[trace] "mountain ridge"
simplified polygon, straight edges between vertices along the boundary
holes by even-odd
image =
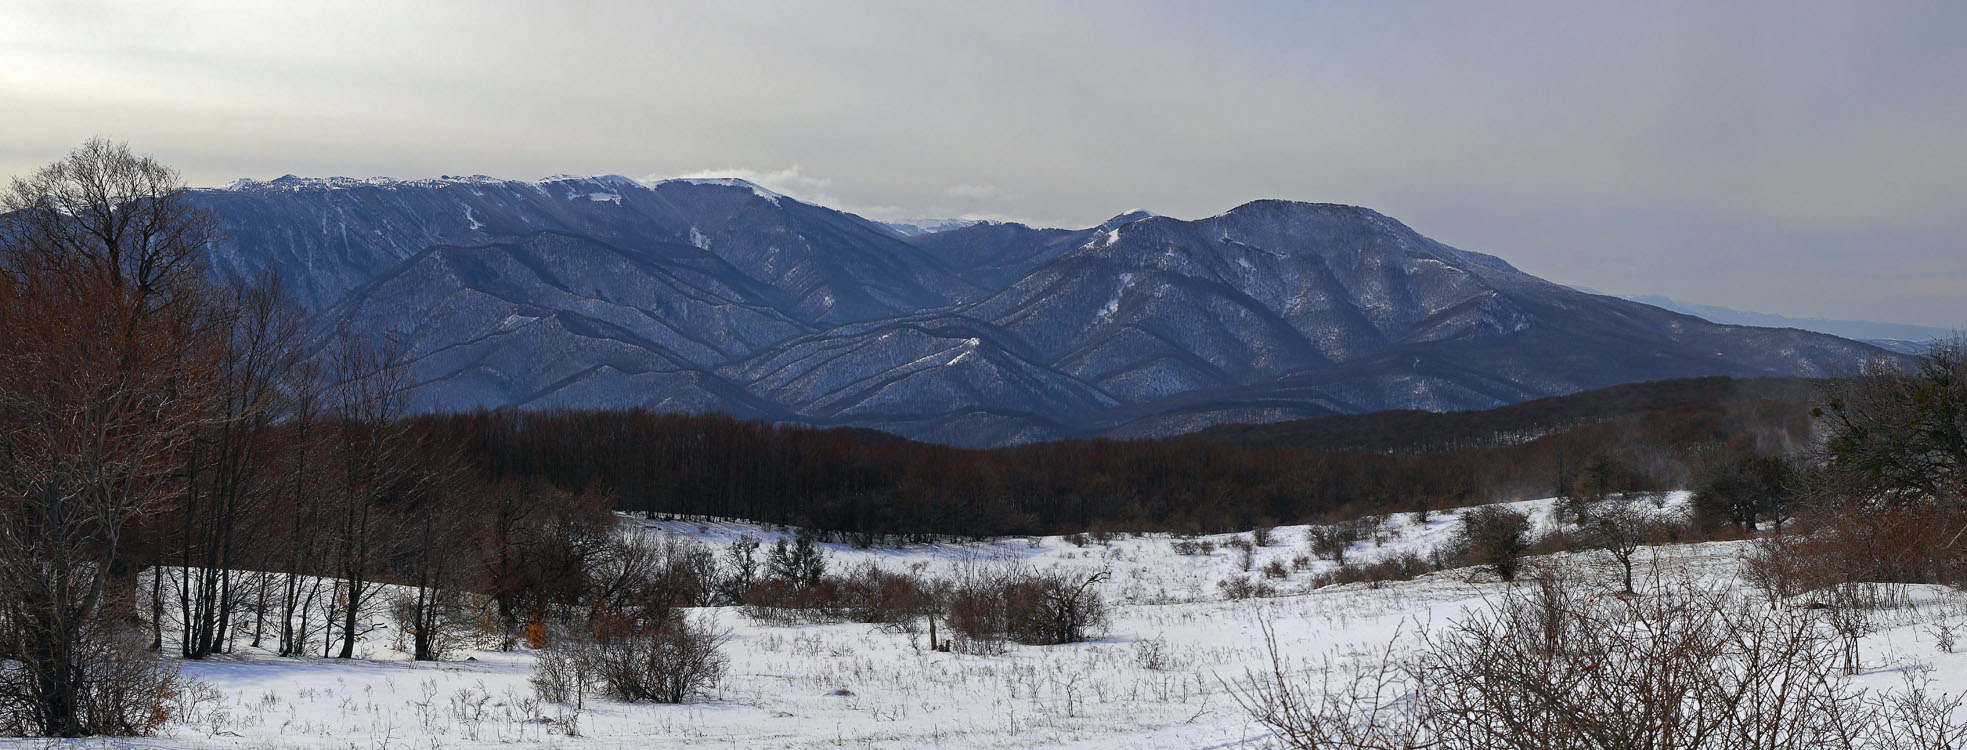
[[[318,331],[351,330],[394,339],[412,362],[420,409],[646,407],[831,426],[890,428],[907,437],[967,446],[1101,435],[1158,436],[1238,421],[1269,421],[1394,408],[1475,409],[1638,380],[1706,376],[1811,376],[1888,353],[1869,345],[1802,331],[1726,326],[1643,304],[1581,292],[1523,273],[1498,256],[1453,248],[1367,207],[1263,199],[1194,221],[1131,211],[1081,230],[982,221],[912,236],[853,214],[793,199],[740,180],[638,180],[613,175],[516,181],[477,176],[418,180],[280,177],[190,193],[217,215],[228,239],[209,249],[215,274],[242,279],[273,272],[285,278]]]

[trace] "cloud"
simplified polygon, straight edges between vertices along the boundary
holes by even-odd
[[[804,174],[798,164],[783,169],[766,170],[738,167],[700,170],[682,175],[674,175],[669,178],[685,179],[736,178],[748,181],[770,190],[804,202],[834,207],[842,206],[842,202],[833,192],[833,181],[829,178]],[[665,179],[654,176],[650,179]]]
[[[948,187],[945,191],[945,195],[954,199],[975,202],[995,202],[1016,199],[1016,194],[992,185],[982,184],[960,184]]]

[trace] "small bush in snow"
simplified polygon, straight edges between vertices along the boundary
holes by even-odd
[[[1160,671],[1173,668],[1174,662],[1165,637],[1157,637],[1153,639],[1136,641],[1133,647],[1135,665],[1141,669]]]
[[[1267,524],[1257,526],[1251,533],[1251,539],[1255,546],[1260,547],[1267,547],[1272,546],[1275,542],[1275,529]]]
[[[673,610],[651,618],[611,612],[597,612],[582,629],[566,633],[539,655],[531,681],[541,698],[557,703],[580,705],[587,694],[599,692],[620,700],[681,703],[713,687],[722,678],[727,662],[718,649],[724,637],[707,623],[694,621]]]
[[[1434,567],[1412,551],[1394,555],[1363,565],[1350,564],[1340,566],[1314,578],[1311,584],[1315,587],[1363,582],[1373,589],[1382,588],[1387,582],[1410,580],[1431,571]]]
[[[1345,564],[1347,554],[1352,544],[1360,539],[1359,527],[1352,524],[1337,524],[1322,526],[1313,526],[1307,530],[1306,539],[1308,551],[1314,556],[1330,560],[1341,565]]]
[[[743,614],[754,621],[771,625],[787,625],[818,622],[864,622],[904,628],[934,609],[937,586],[914,575],[884,570],[869,561],[843,575],[823,577],[811,585],[799,586],[790,581],[774,578],[752,586],[741,598]]]
[[[569,632],[554,640],[550,646],[539,650],[529,682],[540,699],[553,703],[579,705],[589,693],[598,692],[598,679],[593,656],[589,652],[592,643]]]
[[[0,669],[0,733],[9,736],[55,736],[81,734],[136,736],[153,734],[174,718],[174,698],[193,687],[193,681],[180,675],[177,662],[165,660],[147,649],[142,635],[108,615],[87,618],[81,629],[81,638],[65,653],[49,653],[33,649],[37,641],[16,636],[0,643],[11,658]],[[70,683],[74,692],[60,693],[35,678],[45,674],[46,667],[31,668],[23,662],[43,663],[64,658],[74,671]],[[35,626],[11,610],[4,624],[19,631]],[[72,702],[67,713],[47,699],[54,694]],[[72,718],[73,724],[64,726],[63,720]]]
[[[1518,569],[1519,558],[1530,546],[1530,520],[1525,514],[1503,506],[1487,506],[1470,510],[1463,514],[1461,527],[1455,541],[1469,563],[1490,566],[1502,580],[1513,580]]]
[[[1957,642],[1957,634],[1951,624],[1944,622],[1939,622],[1930,629],[1937,647],[1944,653],[1953,653]]]
[[[950,592],[947,617],[958,649],[973,653],[1000,653],[1006,640],[1029,645],[1050,645],[1086,641],[1094,630],[1104,627],[1110,613],[1097,587],[1110,576],[1105,570],[1083,575],[1052,571],[1041,573],[1017,573],[979,577],[963,583]]]
[[[1263,571],[1264,576],[1271,579],[1282,579],[1288,577],[1289,572],[1282,560],[1274,559],[1264,566]]]
[[[1276,590],[1269,582],[1262,580],[1253,580],[1240,576],[1231,576],[1218,582],[1217,587],[1226,599],[1233,600],[1241,600],[1253,598],[1267,598],[1276,595]]]
[[[1171,547],[1176,554],[1186,556],[1207,556],[1213,554],[1217,546],[1213,542],[1206,540],[1196,540],[1178,539],[1171,542]]]
[[[1235,559],[1239,570],[1247,572],[1254,568],[1254,557],[1255,543],[1249,539],[1239,536],[1234,536],[1227,541],[1226,545],[1237,551]]]

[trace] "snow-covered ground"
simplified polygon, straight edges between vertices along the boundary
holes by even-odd
[[[577,720],[578,736],[569,736],[566,710],[533,698],[527,679],[534,656],[527,653],[462,652],[444,663],[416,663],[391,648],[387,629],[371,632],[363,660],[284,659],[251,651],[183,666],[217,693],[162,737],[114,744],[144,747],[440,748],[527,745],[562,747],[1203,748],[1266,747],[1267,735],[1238,706],[1225,686],[1268,664],[1260,627],[1273,626],[1283,649],[1297,663],[1374,657],[1396,633],[1450,621],[1496,597],[1507,585],[1476,569],[1445,571],[1375,589],[1357,585],[1309,589],[1311,577],[1332,567],[1322,560],[1279,581],[1277,597],[1225,601],[1216,582],[1233,575],[1255,577],[1266,563],[1305,555],[1306,526],[1278,527],[1274,545],[1256,549],[1251,573],[1242,572],[1229,535],[1202,538],[1217,543],[1210,555],[1180,555],[1165,535],[1120,538],[1081,546],[1061,537],[865,550],[826,544],[835,571],[869,561],[884,567],[946,576],[984,565],[1111,571],[1104,591],[1116,607],[1103,637],[1086,644],[1012,647],[1006,655],[982,656],[930,651],[925,639],[861,624],[768,627],[751,623],[733,608],[708,612],[728,633],[729,674],[710,699],[683,705],[624,704],[594,697]],[[1953,591],[1921,589],[1916,608],[1886,614],[1884,629],[1865,639],[1866,685],[1893,686],[1907,670],[1929,670],[1937,690],[1967,690],[1967,653],[1941,653],[1934,643],[1937,622],[1960,623],[1967,608]],[[1711,543],[1654,548],[1640,553],[1644,569],[1733,582],[1743,543]],[[1406,513],[1391,518],[1391,539],[1354,545],[1354,562],[1407,551],[1422,553],[1449,540],[1460,514],[1448,511],[1422,524]],[[719,547],[743,533],[772,541],[782,534],[743,523],[632,522],[654,533],[680,533]],[[1616,571],[1603,553],[1577,553],[1546,562],[1584,567],[1608,588],[1617,587]],[[1549,526],[1550,500],[1514,504]]]

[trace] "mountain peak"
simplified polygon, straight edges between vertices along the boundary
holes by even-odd
[[[1110,231],[1133,222],[1148,218],[1153,218],[1159,215],[1137,208],[1125,211],[1110,218],[1095,228],[1101,231]]]
[[[1384,220],[1391,220],[1379,212],[1369,208],[1357,205],[1323,202],[1314,202],[1283,199],[1257,199],[1239,205],[1218,216],[1228,216],[1271,213],[1286,213],[1296,215],[1344,216]]]
[[[664,184],[706,185],[747,189],[776,205],[782,200],[800,201],[768,189],[746,179],[735,177],[693,177],[689,178],[674,178],[648,181],[642,184],[652,188]]]

